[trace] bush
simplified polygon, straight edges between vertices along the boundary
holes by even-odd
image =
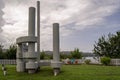
[[[45,52],[43,50],[40,54],[40,58],[41,60],[45,59]]]
[[[104,65],[109,65],[111,60],[109,57],[102,57],[101,59],[101,63]]]
[[[82,54],[82,52],[80,52],[78,48],[75,49],[75,50],[71,52],[71,56],[69,57],[76,59],[81,59],[82,57],[81,53]]]
[[[89,59],[85,60],[86,65],[87,64],[90,64],[91,60]]]

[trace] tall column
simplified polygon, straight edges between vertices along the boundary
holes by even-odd
[[[53,71],[55,76],[60,72],[60,68],[62,64],[62,62],[60,62],[60,58],[59,47],[59,24],[58,23],[54,23],[53,26],[53,61],[51,63],[52,68],[53,66]]]
[[[30,7],[29,10],[29,22],[28,27],[29,25],[28,32],[28,36],[35,36],[35,8],[34,7]]]
[[[16,59],[17,67],[16,68],[17,72],[24,72],[25,71],[25,67],[23,59],[22,48],[22,44],[18,44],[17,48],[17,52]]]
[[[37,66],[40,66],[39,62],[40,60],[40,1],[37,1],[37,38],[38,36],[37,43],[37,52],[38,54],[37,61],[39,65]]]
[[[28,55],[29,53],[28,57],[29,55],[28,62],[27,64],[26,62],[26,68],[28,71],[28,73],[35,73],[36,68],[35,59],[34,54],[35,56],[35,42],[29,42],[28,45]],[[35,37],[35,8],[34,7],[30,7],[29,10],[29,25],[28,32],[28,36],[33,37]]]
[[[59,46],[59,24],[58,23],[54,23],[53,26],[53,60],[56,61],[60,61]]]

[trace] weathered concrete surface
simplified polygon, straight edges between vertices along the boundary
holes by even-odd
[[[60,42],[59,41],[59,24],[58,23],[54,23],[53,26],[53,61],[51,61],[51,66],[53,69],[53,70],[55,77],[58,73],[59,75],[61,64],[62,66],[62,62],[60,62],[60,58],[59,47]]]

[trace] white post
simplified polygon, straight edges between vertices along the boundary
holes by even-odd
[[[60,61],[60,57],[59,48],[59,24],[58,23],[54,23],[53,26],[53,60],[56,61]]]
[[[33,56],[35,53],[35,43],[33,42],[29,42],[28,45],[28,50],[29,56],[31,56],[31,58],[29,58],[28,62],[26,64],[26,68],[28,71],[28,73],[35,73],[36,66],[35,63],[35,58]],[[29,10],[29,25],[28,32],[28,36],[35,37],[35,8],[34,7],[30,7]]]
[[[38,36],[37,45],[37,50],[38,56],[37,61],[39,65],[37,66],[40,66],[39,62],[40,60],[40,1],[37,1],[37,38]]]
[[[25,70],[25,66],[23,60],[22,48],[22,44],[18,44],[17,48],[17,52],[16,59],[17,67],[16,68],[17,72],[24,72]]]
[[[60,58],[59,47],[59,24],[58,23],[54,23],[53,26],[53,61],[51,63],[52,68],[53,66],[53,71],[55,76],[60,72],[60,68],[62,64],[62,62],[60,62]]]

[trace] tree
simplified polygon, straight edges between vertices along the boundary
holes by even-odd
[[[101,59],[101,63],[104,65],[109,65],[111,60],[109,57],[102,57]]]
[[[70,55],[60,52],[60,58],[63,59],[70,58]]]
[[[82,54],[81,56],[82,52],[81,53],[77,47],[75,50],[71,52],[71,58],[80,59],[82,58]]]
[[[11,45],[7,51],[6,52],[6,58],[9,59],[16,59],[16,55],[17,47],[15,45]]]
[[[110,34],[109,32],[108,37],[103,36],[98,39],[98,42],[95,42],[94,47],[94,51],[93,49],[94,54],[98,54],[100,56],[104,56],[112,58],[120,58],[120,32],[116,32],[116,34]]]
[[[42,52],[40,54],[40,59],[43,59],[41,60],[45,59],[45,51],[43,49]]]
[[[4,59],[3,47],[4,47],[1,43],[0,45],[0,59]]]

